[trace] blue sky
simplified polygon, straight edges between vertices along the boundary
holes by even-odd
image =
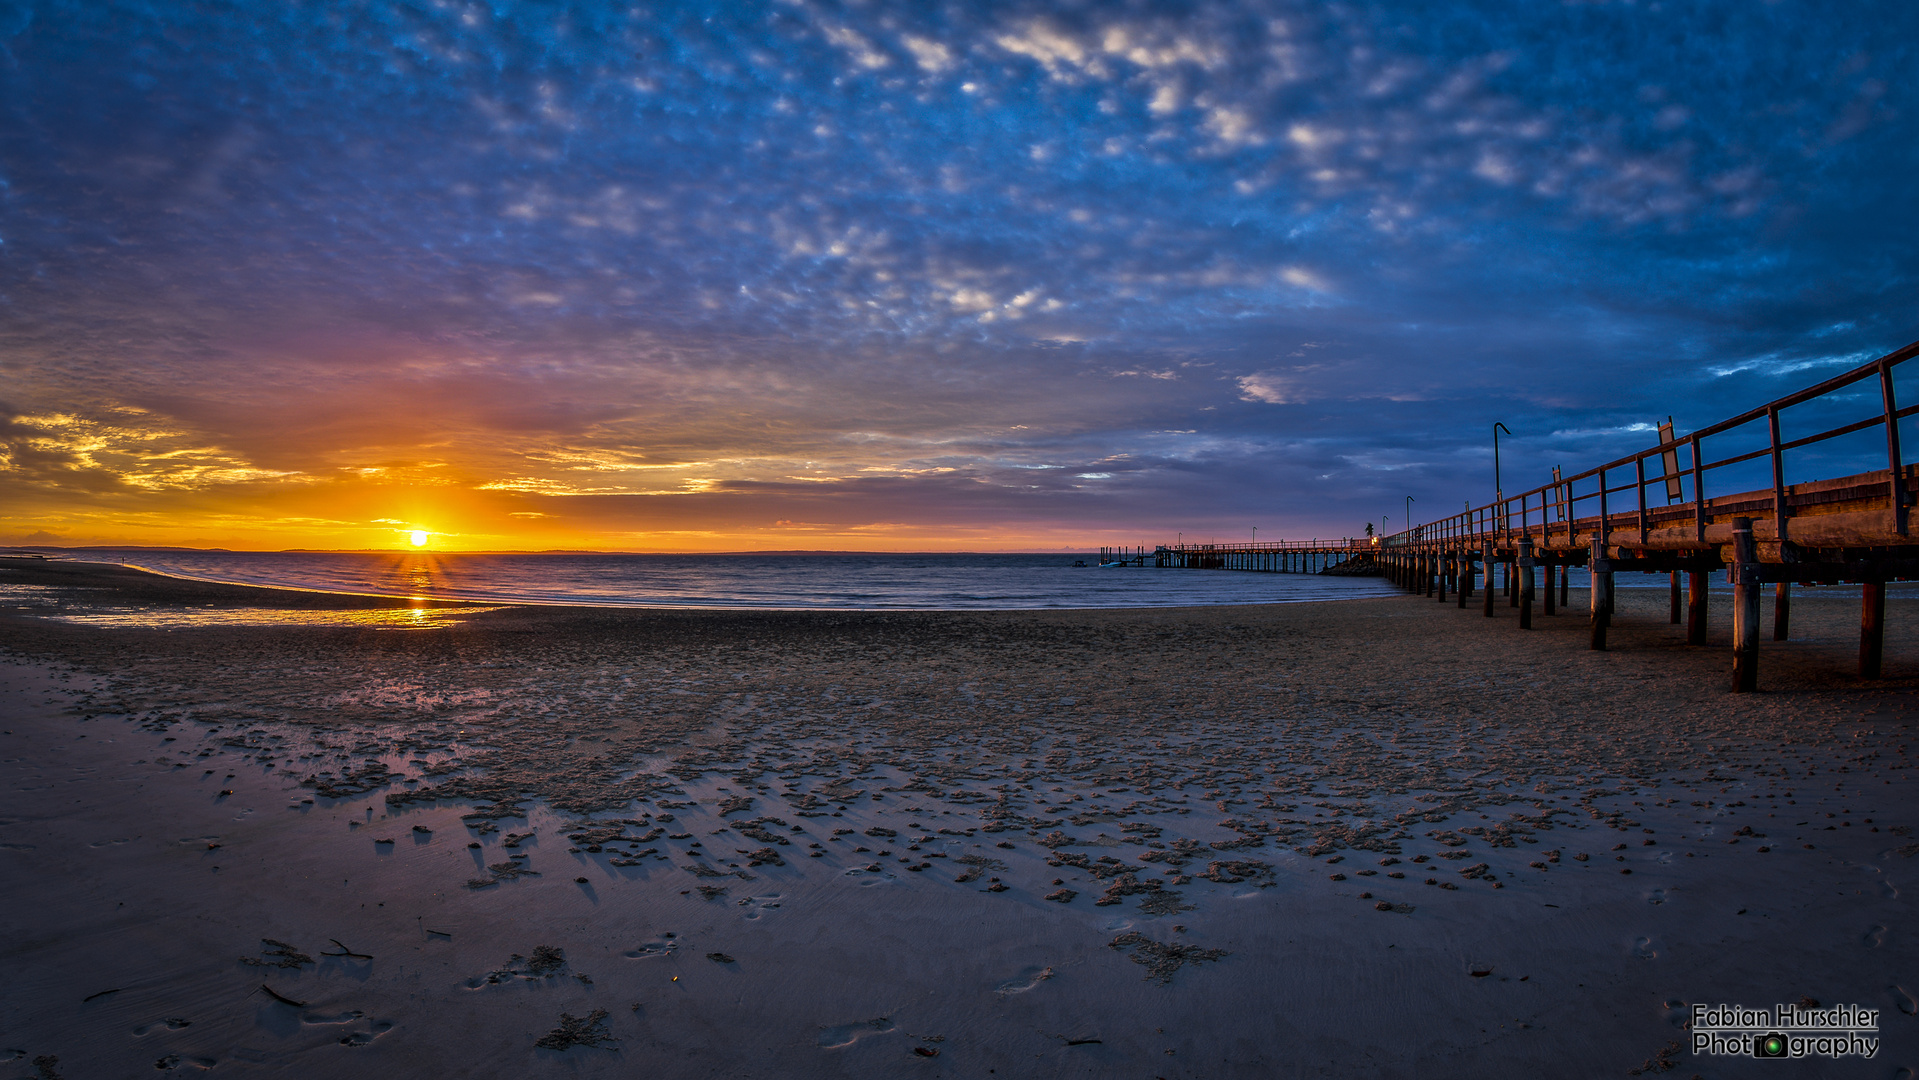
[[[1369,519],[1431,516],[1491,493],[1490,423],[1503,420],[1508,490],[1641,448],[1668,413],[1688,431],[1918,338],[1913,62],[1919,7],[1874,3],[1026,4],[0,3],[0,503],[0,539],[380,547],[401,529],[429,528],[449,547],[1006,547],[1354,533]]]

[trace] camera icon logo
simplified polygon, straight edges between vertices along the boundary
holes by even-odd
[[[1768,1033],[1754,1036],[1753,1055],[1758,1058],[1784,1058],[1788,1056],[1787,1039],[1782,1033]]]

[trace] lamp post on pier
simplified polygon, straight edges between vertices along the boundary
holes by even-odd
[[[1409,531],[1411,527],[1410,507],[1412,503],[1417,500],[1410,496],[1405,496],[1406,510],[1406,514],[1405,521]]]
[[[1503,500],[1503,490],[1500,477],[1499,444],[1499,433],[1503,430],[1509,437],[1513,434],[1502,422],[1495,422],[1492,430],[1495,464],[1495,502]]]

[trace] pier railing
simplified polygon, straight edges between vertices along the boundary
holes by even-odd
[[[1485,575],[1484,615],[1493,616],[1492,575],[1503,566],[1508,606],[1520,608],[1519,626],[1530,629],[1536,566],[1546,569],[1545,614],[1554,615],[1555,574],[1560,608],[1567,602],[1566,567],[1589,569],[1592,648],[1604,649],[1613,611],[1613,574],[1621,569],[1672,574],[1671,622],[1680,622],[1680,574],[1687,577],[1687,643],[1706,642],[1706,574],[1724,568],[1735,587],[1733,689],[1756,689],[1759,587],[1775,584],[1774,640],[1787,641],[1791,584],[1855,582],[1862,586],[1860,671],[1868,679],[1881,674],[1886,581],[1919,578],[1919,551],[1910,523],[1919,473],[1903,460],[1899,421],[1919,413],[1919,403],[1899,407],[1894,371],[1919,355],[1917,341],[1840,375],[1647,449],[1566,477],[1556,468],[1551,482],[1382,538],[1377,559],[1385,576],[1426,595],[1453,593],[1463,608],[1481,569]],[[1883,468],[1832,475],[1860,463],[1860,448],[1847,449],[1838,441],[1876,429],[1883,439]],[[1820,430],[1788,438],[1781,414],[1799,405],[1822,417]],[[1824,460],[1819,479],[1787,483],[1788,452]],[[1763,420],[1763,438],[1752,437]]]
[[[1819,547],[1870,547],[1907,544],[1914,478],[1903,458],[1897,421],[1919,413],[1919,405],[1897,406],[1893,369],[1919,356],[1919,341],[1835,377],[1727,419],[1616,460],[1384,538],[1382,548],[1421,548],[1467,540],[1513,544],[1528,536],[1537,547],[1570,551],[1597,534],[1608,544],[1651,549],[1686,550],[1731,543],[1731,515],[1765,516],[1755,535],[1764,562],[1795,562],[1777,550],[1783,542]],[[1874,428],[1884,429],[1886,469],[1790,486],[1786,483],[1786,454]],[[1868,415],[1794,439],[1783,438],[1780,414],[1790,407],[1818,401],[1841,404],[1841,392],[1870,380],[1878,392]],[[1710,494],[1715,471],[1767,458],[1772,482],[1765,488]],[[1765,420],[1764,444],[1712,459],[1706,440],[1720,440]],[[1794,538],[1791,522],[1798,517],[1845,517],[1821,522]],[[1882,517],[1859,518],[1860,511],[1879,511]]]

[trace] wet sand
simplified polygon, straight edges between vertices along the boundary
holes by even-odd
[[[1624,590],[1610,653],[1585,650],[1583,616],[1538,617],[1535,631],[1424,599],[1135,611],[869,614],[476,609],[403,630],[365,599],[199,585],[121,571],[0,559],[0,965],[0,1076],[125,1076],[210,1069],[236,1076],[1238,1076],[1891,1075],[1919,1064],[1911,734],[1919,665],[1919,603],[1889,604],[1887,680],[1854,680],[1858,599],[1801,593],[1791,643],[1762,643],[1760,695],[1729,696],[1726,604],[1707,648],[1687,649],[1659,590]],[[1805,999],[1881,1009],[1881,1047],[1874,1061],[1759,1062],[1691,1056],[1684,1026],[1690,1003],[1768,1005]]]

